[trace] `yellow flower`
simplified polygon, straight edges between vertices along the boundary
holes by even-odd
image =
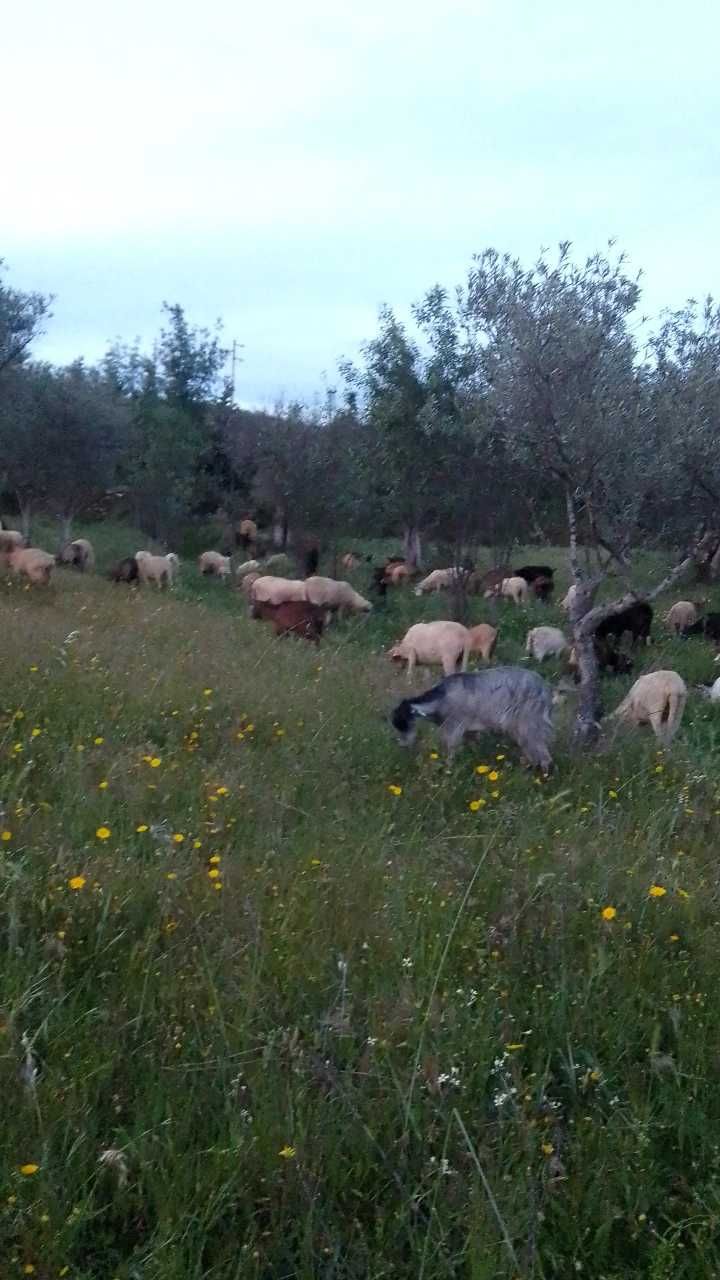
[[[37,665],[31,665],[29,668],[30,672],[36,672],[39,670],[38,669]]]
[[[104,841],[108,839],[111,835],[111,829],[104,825],[99,827],[96,831],[96,837],[100,840]]]
[[[439,759],[439,753],[434,751],[432,752],[431,752],[429,757],[431,760],[435,760]]]
[[[27,1163],[20,1166],[20,1173],[24,1176],[31,1176],[38,1172],[39,1168],[39,1165],[34,1163]]]
[[[23,1265],[23,1274],[28,1275],[32,1275],[35,1271],[35,1266],[30,1263]]]
[[[206,688],[202,690],[205,697],[209,696],[213,693],[213,689],[211,688]]]
[[[221,856],[217,854],[212,854],[209,859],[210,864],[214,865],[219,864],[221,860]]]
[[[155,756],[150,758],[148,762],[151,768],[159,768],[162,762],[160,757]]]
[[[505,1050],[510,1052],[514,1051],[523,1050],[525,1047],[524,1043],[509,1043],[505,1045]]]
[[[309,865],[312,867],[316,867],[321,865],[321,860],[317,858],[311,858]]]
[[[667,891],[663,886],[652,884],[648,891],[649,896],[656,898],[660,898],[666,895]]]
[[[173,843],[180,844],[184,842],[185,838],[184,834],[180,833],[175,833],[173,836]]]
[[[604,920],[609,921],[613,920],[617,916],[617,911],[615,907],[611,906],[607,906],[602,910],[601,915]]]
[[[107,789],[109,784],[107,780],[101,780],[98,785],[98,789],[102,790]]]
[[[176,879],[177,877],[176,873],[174,872],[170,872],[166,874],[166,878],[171,881]]]
[[[203,842],[196,838],[193,842],[193,846],[196,850],[197,849],[201,848]]]
[[[216,879],[221,875],[220,870],[216,867],[211,867],[208,871],[208,876],[212,879]]]
[[[387,789],[391,795],[398,797],[402,794],[402,787],[394,784],[390,784]]]
[[[75,891],[80,890],[86,885],[86,878],[79,875],[73,877],[68,880],[68,886],[70,889]]]
[[[492,770],[488,775],[488,781],[493,782],[497,782],[500,776],[499,772],[496,770]]]
[[[469,808],[472,812],[476,812],[486,805],[486,799],[476,799],[469,802]]]
[[[292,1146],[286,1145],[278,1151],[278,1155],[284,1159],[292,1159],[296,1153],[296,1149]]]
[[[690,896],[688,892],[681,888],[678,888],[676,891],[678,895],[687,900]]]
[[[253,723],[250,723],[245,726],[245,732],[250,733],[254,732],[255,727]]]
[[[476,767],[475,772],[480,775],[484,775],[490,772],[489,766],[485,764],[481,764]]]
[[[501,793],[499,790],[495,789],[490,793],[492,798],[496,799],[500,798]]]
[[[136,832],[141,833],[145,833],[148,829],[148,824],[141,824],[136,827]]]
[[[12,832],[8,830],[3,830],[0,836],[3,842],[8,842],[12,837]]]
[[[609,798],[614,799],[618,798],[618,794],[616,790],[610,789],[608,793]]]
[[[221,786],[216,789],[216,794],[219,796],[224,796],[228,794],[228,788],[225,786]]]
[[[664,766],[662,765],[657,765],[654,770],[656,774],[661,774],[664,770]]]
[[[37,726],[32,729],[31,736],[33,738],[35,738],[41,734],[42,730]]]
[[[679,941],[679,935],[675,933],[674,933],[669,936],[669,941],[674,943],[678,941]]]
[[[554,1153],[554,1146],[550,1143],[543,1143],[541,1147],[543,1154],[549,1157]]]
[[[496,761],[501,762],[505,759],[505,753],[501,753],[496,755]]]
[[[97,745],[102,745],[104,742],[104,737],[100,736],[98,736],[94,738],[94,744]]]

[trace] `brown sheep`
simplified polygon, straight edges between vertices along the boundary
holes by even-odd
[[[271,622],[277,636],[293,634],[299,635],[311,642],[319,643],[323,629],[323,610],[305,601],[287,601],[276,605],[263,601],[255,601],[252,606],[251,616],[256,619]]]
[[[24,575],[32,583],[38,583],[49,584],[52,570],[55,566],[55,557],[38,548],[17,548],[7,555],[7,564],[15,576]]]

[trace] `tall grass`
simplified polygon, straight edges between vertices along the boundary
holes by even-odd
[[[429,731],[414,754],[395,745],[385,715],[407,686],[382,653],[411,620],[442,614],[448,603],[399,593],[372,617],[336,627],[320,648],[272,639],[268,629],[247,619],[241,596],[185,567],[177,593],[142,592],[60,570],[50,591],[1,586],[5,638],[0,726],[0,868],[3,963],[0,991],[0,1087],[3,1096],[0,1274],[183,1280],[211,1277],[443,1278],[702,1277],[718,1274],[720,965],[715,837],[720,809],[717,711],[693,696],[677,743],[664,757],[646,734],[608,733],[598,753],[579,759],[568,744],[569,706],[560,713],[554,778],[543,784],[520,767],[513,745],[490,736],[465,749],[448,772]],[[640,662],[677,668],[691,683],[714,673],[705,645],[670,641],[655,624],[656,642]],[[500,661],[519,661],[528,622],[559,619],[554,609],[501,607]],[[627,680],[606,683],[608,708],[621,698]],[[124,550],[110,537],[100,559]]]

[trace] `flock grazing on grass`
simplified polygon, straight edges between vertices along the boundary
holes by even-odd
[[[547,772],[551,766],[552,704],[560,697],[539,674],[520,666],[492,666],[500,628],[485,621],[469,628],[452,619],[415,623],[389,651],[389,660],[405,666],[409,682],[417,666],[441,668],[445,679],[424,693],[401,701],[390,717],[401,742],[413,743],[419,719],[435,723],[450,757],[467,733],[491,730],[506,734],[518,745],[527,762]],[[233,570],[232,557],[215,550],[204,551],[197,560],[198,574],[236,585],[248,601],[250,617],[268,623],[277,636],[295,635],[317,644],[334,617],[368,613],[374,606],[346,581],[317,575],[318,549],[314,544],[306,555],[304,578],[284,577],[294,562],[283,552],[245,560]],[[436,569],[422,578],[402,557],[393,556],[371,570],[371,594],[384,603],[388,590],[411,584],[417,597],[453,591],[490,600],[507,600],[520,609],[532,598],[547,603],[554,593],[554,570],[548,565],[499,566],[483,573],[469,564]],[[688,695],[686,682],[674,671],[661,670],[640,675],[609,719],[651,728],[658,742],[667,747],[680,727]],[[93,545],[84,537],[65,542],[56,555],[26,545],[21,533],[1,527],[0,532],[0,566],[31,584],[48,585],[55,566],[71,566],[82,573],[95,569]],[[649,643],[654,612],[649,604],[640,600],[600,621],[593,636],[600,673],[627,674],[632,668],[632,657],[622,646],[628,635],[631,647]],[[109,572],[110,581],[164,589],[173,587],[180,570],[179,556],[141,550],[119,561]],[[707,601],[678,600],[662,619],[670,635],[704,637],[720,648],[720,613],[701,613]],[[570,640],[558,626],[537,626],[528,630],[525,657],[541,664],[550,658],[562,661],[578,681],[577,661]],[[248,518],[239,524],[239,542],[247,551],[257,551],[257,526]],[[372,558],[350,550],[339,559],[343,569],[351,573]],[[720,676],[712,684],[698,688],[712,702],[720,702]],[[569,615],[577,588],[571,585],[558,607]],[[468,664],[476,656],[486,668],[468,673]]]

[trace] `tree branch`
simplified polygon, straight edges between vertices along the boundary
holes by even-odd
[[[574,500],[569,487],[566,487],[565,493],[569,535],[569,557],[575,583],[580,580],[580,571],[577,546],[577,538],[576,515]]]
[[[651,602],[676,582],[694,562],[693,555],[689,554],[658,584],[648,591],[630,591],[620,598],[612,602],[592,608],[580,620],[577,626],[577,635],[582,636],[595,631],[598,625],[607,618],[618,613],[640,601]]]

